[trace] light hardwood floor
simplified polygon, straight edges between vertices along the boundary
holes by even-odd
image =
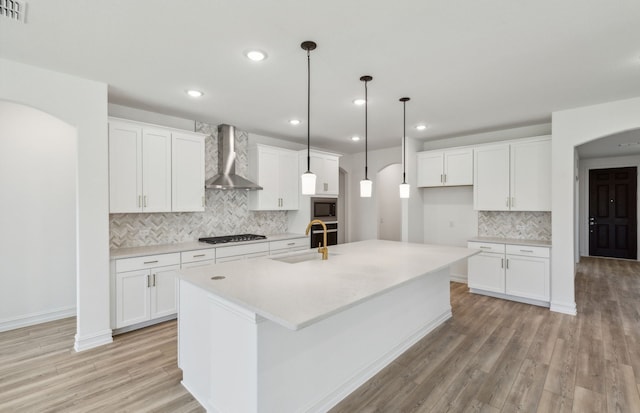
[[[576,280],[577,317],[553,313],[547,309],[470,294],[465,284],[451,283],[454,317],[422,340],[334,408],[332,413],[371,412],[605,412],[640,413],[640,262],[583,257]],[[202,408],[179,383],[182,374],[176,364],[176,324],[169,322],[116,337],[113,344],[80,353],[72,351],[75,319],[67,319],[0,334],[0,412],[60,412],[115,411],[202,412]]]

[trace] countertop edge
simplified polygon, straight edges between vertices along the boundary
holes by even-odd
[[[469,242],[481,242],[501,244],[506,244],[528,246],[534,246],[545,247],[552,248],[552,242],[544,240],[537,240],[515,239],[510,238],[488,237],[474,237],[467,240]]]
[[[279,234],[267,235],[267,239],[220,244],[212,244],[196,241],[168,244],[162,244],[146,246],[119,248],[110,250],[110,260],[128,258],[132,258],[150,255],[177,253],[193,250],[220,248],[242,245],[294,239],[303,238],[308,238],[305,234],[285,233]]]

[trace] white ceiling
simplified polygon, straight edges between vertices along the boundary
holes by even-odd
[[[350,153],[364,150],[364,142],[353,143],[349,137],[364,134],[364,108],[351,102],[364,94],[359,77],[369,73],[369,149],[398,146],[402,132],[402,96],[412,97],[407,104],[407,136],[432,139],[547,122],[553,111],[640,96],[640,0],[539,0],[524,2],[509,0],[466,1],[454,0],[402,0],[393,2],[377,0],[205,0],[171,1],[148,0],[95,2],[83,0],[29,0],[26,24],[0,19],[0,56],[109,84],[109,102],[171,115],[216,123],[224,122],[252,132],[306,143],[306,123],[293,127],[286,122],[291,118],[306,119],[306,52],[299,47],[303,40],[314,40],[319,46],[311,55],[312,85],[311,145]],[[268,52],[268,59],[260,63],[250,62],[242,52],[255,47]],[[197,101],[183,93],[189,88],[203,89],[205,96]],[[421,122],[433,125],[422,133],[412,127]]]

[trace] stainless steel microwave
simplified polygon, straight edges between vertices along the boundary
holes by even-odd
[[[337,198],[311,198],[311,213],[312,219],[319,219],[325,221],[337,221]]]

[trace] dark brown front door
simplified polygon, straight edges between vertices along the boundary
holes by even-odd
[[[594,256],[600,256],[633,259],[637,259],[637,184],[637,170],[635,166],[625,168],[595,169],[589,171],[589,255]]]

